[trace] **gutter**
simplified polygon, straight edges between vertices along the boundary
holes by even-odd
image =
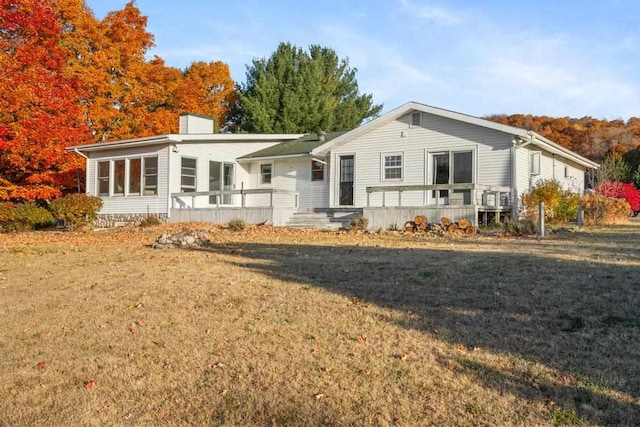
[[[88,160],[89,159],[88,156],[87,156],[79,151],[78,149],[74,147],[73,149],[73,153],[74,152],[78,154],[84,158]]]
[[[245,158],[241,158],[237,159],[238,164],[239,163],[246,163],[254,161],[273,160],[293,158],[307,157],[310,156],[310,153],[303,153],[301,154],[286,155],[274,156],[257,157]]]

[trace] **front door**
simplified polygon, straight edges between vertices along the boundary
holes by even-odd
[[[209,161],[209,191],[229,191],[234,189],[234,165],[230,163],[226,163],[214,161]],[[219,203],[223,205],[232,205],[232,194],[224,194],[226,195],[219,196],[211,195],[209,198],[209,204],[216,205]]]
[[[340,156],[340,177],[339,200],[339,205],[344,206],[352,206],[354,203],[354,191],[353,187],[354,181],[354,158],[353,154],[348,156]]]

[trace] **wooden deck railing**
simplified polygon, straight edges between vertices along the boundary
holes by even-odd
[[[511,190],[509,187],[485,185],[470,183],[463,184],[443,184],[421,185],[402,185],[372,186],[366,187],[367,197],[367,207],[370,207],[370,195],[374,193],[382,193],[382,207],[386,207],[386,197],[387,193],[398,193],[398,202],[397,206],[402,206],[402,197],[404,192],[413,191],[432,191],[436,192],[435,197],[428,197],[424,200],[435,202],[426,204],[439,206],[441,201],[440,192],[445,191],[449,192],[448,202],[441,205],[475,205],[493,207],[510,207],[511,203]],[[467,191],[470,193],[469,203],[464,203],[464,195],[459,193]],[[456,198],[463,196],[458,200],[462,203],[451,203],[452,195]],[[502,203],[506,200],[506,204]]]
[[[178,198],[191,197],[191,208],[195,207],[195,198],[201,196],[215,196],[216,201],[215,206],[219,208],[221,206],[234,206],[231,204],[225,205],[221,204],[222,196],[228,195],[230,196],[237,195],[241,195],[241,207],[246,207],[246,199],[247,195],[265,194],[269,194],[269,207],[273,207],[273,198],[274,194],[288,195],[293,196],[294,202],[294,207],[297,208],[299,203],[299,192],[280,189],[240,189],[238,190],[212,191],[184,192],[171,194],[172,200],[172,206],[178,202]],[[183,207],[179,202],[177,207]]]

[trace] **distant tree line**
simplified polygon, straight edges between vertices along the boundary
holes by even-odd
[[[54,198],[76,187],[76,178],[84,165],[83,158],[65,151],[66,147],[102,141],[110,141],[176,132],[178,113],[190,112],[214,117],[217,130],[264,133],[296,133],[347,130],[379,115],[383,106],[374,103],[372,95],[360,92],[356,78],[357,70],[330,48],[312,45],[306,50],[288,43],[280,43],[269,57],[253,59],[247,66],[245,82],[238,84],[231,79],[228,65],[219,61],[193,63],[184,69],[168,67],[158,55],[148,60],[146,55],[153,46],[155,36],[147,31],[147,19],[131,0],[123,9],[110,12],[102,19],[97,19],[84,0],[0,0],[0,200],[30,200]],[[542,117],[518,114],[491,116],[490,120],[536,131],[554,141],[591,159],[599,161],[611,153],[623,154],[631,169],[636,170],[640,160],[640,118],[607,121],[586,117],[582,119]]]

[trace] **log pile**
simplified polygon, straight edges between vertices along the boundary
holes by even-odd
[[[443,217],[440,219],[440,223],[430,223],[425,215],[419,215],[414,218],[413,221],[407,221],[404,225],[404,230],[408,232],[424,232],[441,235],[460,236],[475,236],[478,230],[467,219],[462,219],[457,222],[453,222],[448,217]]]

